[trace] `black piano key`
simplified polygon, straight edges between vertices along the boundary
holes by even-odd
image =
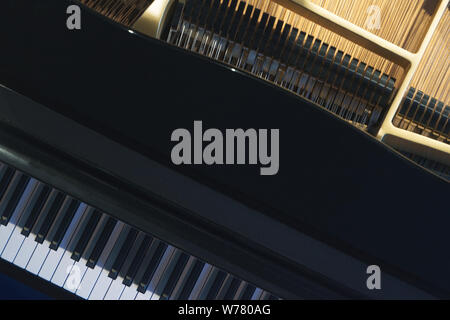
[[[213,283],[210,288],[206,297],[206,300],[211,300],[216,299],[218,293],[227,275],[224,271],[219,270]]]
[[[21,234],[25,236],[29,236],[41,212],[43,207],[49,196],[51,191],[51,187],[45,185],[41,190],[35,203],[23,227]]]
[[[236,294],[237,291],[242,281],[234,277],[226,293],[225,294],[223,299],[226,300],[232,300]]]
[[[9,199],[5,209],[2,214],[1,219],[1,224],[6,225],[7,225],[25,189],[30,179],[28,176],[22,175],[19,180],[19,181],[15,187],[12,195],[10,199]]]
[[[227,275],[224,280],[222,285],[219,290],[216,296],[216,299],[219,300],[223,300],[226,293],[231,283],[234,278],[232,275],[228,274]]]
[[[145,291],[152,278],[163,255],[168,246],[168,245],[162,242],[161,241],[156,249],[142,277],[139,282],[139,285],[137,290],[142,293],[145,293]]]
[[[187,263],[189,259],[189,255],[185,254],[186,253],[181,253],[176,264],[173,269],[167,282],[160,296],[160,300],[168,300],[172,294],[175,287]]]
[[[0,180],[0,200],[2,199],[13,177],[16,170],[10,167],[7,167],[4,172]]]
[[[37,233],[35,240],[39,243],[43,243],[43,242],[47,236],[51,226],[53,223],[64,201],[65,197],[63,193],[58,191],[52,204],[44,220]]]
[[[88,243],[92,236],[102,216],[101,212],[97,210],[94,210],[80,237],[78,241],[72,254],[71,259],[76,260],[74,261],[79,261],[83,254],[88,244]]]
[[[79,201],[75,199],[72,199],[67,209],[63,214],[63,216],[55,233],[50,241],[50,249],[55,250],[57,250],[75,214],[77,210],[80,205]]]
[[[123,282],[124,285],[129,286],[133,283],[135,277],[144,259],[146,253],[149,249],[153,240],[153,239],[150,235],[146,235],[139,247],[138,251],[137,251],[135,256],[125,275]]]
[[[240,297],[240,300],[250,300],[254,293],[256,289],[256,287],[250,284],[248,284],[244,290]]]
[[[86,264],[88,268],[94,268],[97,264],[98,260],[104,249],[108,240],[110,237],[116,225],[117,221],[117,220],[111,217],[109,217],[106,223],[101,232],[100,236],[95,245],[95,246],[92,251]]]
[[[194,265],[184,285],[178,298],[180,300],[187,300],[192,291],[199,276],[205,264],[205,263],[199,260],[197,260]]]
[[[126,258],[134,243],[138,234],[138,231],[134,229],[130,229],[119,253],[116,258],[108,275],[108,276],[114,280],[116,279],[124,263]]]

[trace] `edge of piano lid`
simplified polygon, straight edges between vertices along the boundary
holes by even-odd
[[[304,59],[310,63],[319,65],[319,72],[313,70],[316,66],[306,72],[311,77],[321,80],[321,72],[327,58],[335,63],[340,61],[334,56],[337,48],[322,41],[316,34],[324,34],[324,30],[328,30],[335,35],[364,51],[366,55],[382,57],[387,65],[392,62],[395,69],[388,75],[391,92],[385,92],[386,99],[385,103],[375,103],[376,107],[366,130],[385,143],[408,154],[413,154],[450,167],[449,112],[448,101],[435,103],[427,94],[415,89],[409,85],[419,82],[423,87],[424,69],[430,68],[430,63],[423,60],[439,60],[435,47],[445,47],[445,40],[439,45],[437,38],[445,38],[446,30],[447,13],[450,3],[446,0],[424,3],[422,9],[430,18],[424,21],[422,28],[416,31],[415,45],[394,43],[359,26],[327,10],[321,5],[310,0],[273,0],[271,5],[266,1],[241,1],[237,7],[237,1],[217,0],[203,2],[192,0],[157,0],[146,2],[147,8],[127,26],[148,36],[164,40],[173,44],[223,62],[230,64],[267,80],[269,77],[262,72],[262,67],[255,64],[251,71],[246,64],[250,61],[271,57],[278,63],[276,54],[269,54],[264,42],[276,38],[276,32],[266,32],[270,29],[275,29],[274,20],[270,23],[271,14],[283,12],[277,19],[277,24],[283,22],[280,17],[285,17],[280,43],[285,40],[285,45],[279,58],[281,64],[286,64],[286,76],[269,80],[287,89],[313,100],[323,107],[330,108],[317,100],[323,100],[321,88],[314,99],[314,84],[310,93],[305,94],[310,79],[301,90],[293,90],[292,85],[288,86],[293,80],[285,81],[290,76],[291,69],[295,65],[293,57],[298,48],[290,49],[294,43],[304,41],[302,46],[320,58]],[[301,35],[307,28],[305,23],[297,37],[298,17],[324,29],[315,32],[317,37],[312,48]],[[221,42],[225,39],[231,42],[232,51],[240,52],[239,61],[248,61],[235,63],[231,57],[227,61],[227,54],[219,59]],[[375,82],[376,77],[370,75],[373,68],[358,60],[355,53],[355,72]],[[362,128],[365,124],[342,110],[332,112]],[[364,86],[353,81],[353,86],[358,86],[353,93],[357,97]],[[434,72],[445,67],[445,58],[441,58],[442,62],[434,66]],[[229,31],[223,26],[232,21],[234,25]],[[191,33],[186,37],[195,37],[191,44],[189,40],[185,40],[186,33]],[[92,7],[89,1],[81,0],[80,2]],[[351,113],[358,113],[351,108],[353,97],[349,107]],[[238,30],[235,36],[230,30]],[[414,89],[413,96],[407,92]],[[279,5],[275,11],[273,3]],[[196,48],[195,42],[202,43]],[[240,20],[235,17],[241,15]]]
[[[1,160],[177,246],[284,298],[341,297],[418,297],[448,296],[450,284],[431,271],[435,266],[442,271],[450,265],[445,256],[445,211],[427,212],[428,224],[422,226],[423,214],[430,205],[446,207],[442,202],[448,185],[445,181],[425,171],[373,138],[306,101],[256,79],[158,41],[131,34],[126,29],[83,11],[83,29],[77,33],[58,26],[66,21],[57,14],[68,6],[66,1],[48,1],[39,8],[46,18],[42,21],[29,10],[20,15],[1,16],[2,36],[9,45],[1,54],[2,83],[38,102],[34,102],[12,91],[1,88]],[[193,120],[203,118],[210,126],[263,127],[279,126],[283,136],[280,147],[298,145],[297,136],[307,136],[304,147],[292,149],[292,159],[285,158],[279,176],[260,178],[253,168],[198,168],[191,170],[170,166],[167,152],[170,133],[174,128],[190,126]],[[385,273],[383,293],[368,292],[364,282],[366,264],[379,264]],[[189,74],[192,81],[180,82],[179,97],[173,97],[173,84],[179,75]],[[19,12],[31,4],[17,0],[0,5]],[[153,88],[152,103],[165,109],[143,108],[141,104],[148,95],[148,88]],[[305,118],[336,133],[333,138],[305,122],[298,121]],[[274,99],[287,108],[284,114],[271,114]],[[200,87],[210,100],[201,101],[196,93]],[[423,262],[414,264],[419,246],[426,249],[420,252]],[[367,181],[354,175],[354,171],[363,172]],[[358,195],[358,199],[347,202],[349,195]],[[8,27],[17,27],[14,34],[7,33]],[[30,36],[40,47],[25,41]],[[210,101],[217,102],[217,110],[212,110]],[[304,155],[303,150],[310,150],[315,156]],[[334,191],[323,194],[324,185]],[[140,126],[145,132],[137,132],[132,128]],[[121,109],[125,105],[132,120]],[[241,186],[232,184],[240,176]],[[308,187],[299,190],[299,181]],[[184,102],[191,102],[188,108],[182,108]],[[93,61],[92,55],[105,61]],[[361,152],[350,155],[356,147]],[[297,166],[300,158],[305,168]],[[117,126],[121,119],[123,131]],[[347,189],[341,191],[343,180]],[[413,184],[421,181],[420,189]]]

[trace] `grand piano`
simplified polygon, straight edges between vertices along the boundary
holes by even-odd
[[[294,36],[280,32],[269,15],[253,18],[257,14],[239,1],[176,1],[163,13],[167,23],[149,36],[138,18],[147,7],[133,7],[134,15],[115,19],[96,7],[111,5],[107,1],[29,0],[4,0],[0,2],[0,248],[1,269],[57,298],[110,299],[224,299],[228,300],[307,299],[433,299],[450,298],[450,258],[448,254],[450,211],[448,132],[448,106],[436,100],[438,138],[419,137],[412,147],[392,134],[380,140],[376,133],[388,115],[399,81],[372,68],[370,77],[366,75],[369,65],[337,63],[319,48],[297,29]],[[250,164],[228,165],[175,165],[171,158],[171,134],[178,127],[193,131],[194,121],[202,121],[204,128],[279,129],[279,171],[273,175],[260,175],[260,167]],[[303,64],[308,77],[301,90],[289,83],[294,71],[286,67],[281,79],[268,68],[265,75],[253,68],[257,60],[250,49],[288,65],[293,59],[283,50],[260,44],[279,37],[294,47],[303,36],[296,65]],[[210,9],[225,22],[230,13],[243,16],[230,21],[233,50],[214,51],[212,43],[195,45],[197,35],[191,32],[194,22],[212,39],[227,25],[211,18]],[[324,108],[313,90],[327,85],[334,90],[355,90],[352,96],[362,108],[336,107]],[[431,112],[411,88],[397,114],[413,123],[417,113]],[[381,290],[367,287],[368,267],[375,265],[381,270]],[[81,28],[67,28],[68,8],[74,4],[81,9]],[[252,37],[240,31],[245,23],[258,36]],[[444,1],[432,12],[449,14]],[[236,50],[248,50],[244,60],[235,59]],[[432,142],[422,148],[420,142],[426,138]],[[332,86],[335,76],[343,83]],[[445,148],[429,148],[438,142]],[[147,6],[164,1],[147,1]],[[315,79],[310,90],[309,77]]]

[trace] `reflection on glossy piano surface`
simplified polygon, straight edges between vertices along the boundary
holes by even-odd
[[[3,0],[0,5],[0,252],[2,270],[13,270],[16,277],[58,298],[111,299],[215,299],[420,298],[450,298],[450,259],[448,253],[450,214],[449,47],[450,41],[448,0],[387,1],[270,0]],[[257,166],[175,165],[171,162],[171,133],[178,128],[190,128],[197,119],[210,128],[278,128],[280,133],[280,165],[278,175],[260,176]],[[367,267],[380,266],[383,287],[369,290]],[[69,28],[71,14],[80,26]]]

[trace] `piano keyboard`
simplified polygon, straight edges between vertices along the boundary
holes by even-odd
[[[225,300],[265,300],[278,299],[270,293],[236,277],[189,254],[106,214],[7,165],[0,163],[0,254],[1,258],[84,299],[97,300],[170,300],[174,299],[187,300],[199,299],[206,300],[218,299]]]

